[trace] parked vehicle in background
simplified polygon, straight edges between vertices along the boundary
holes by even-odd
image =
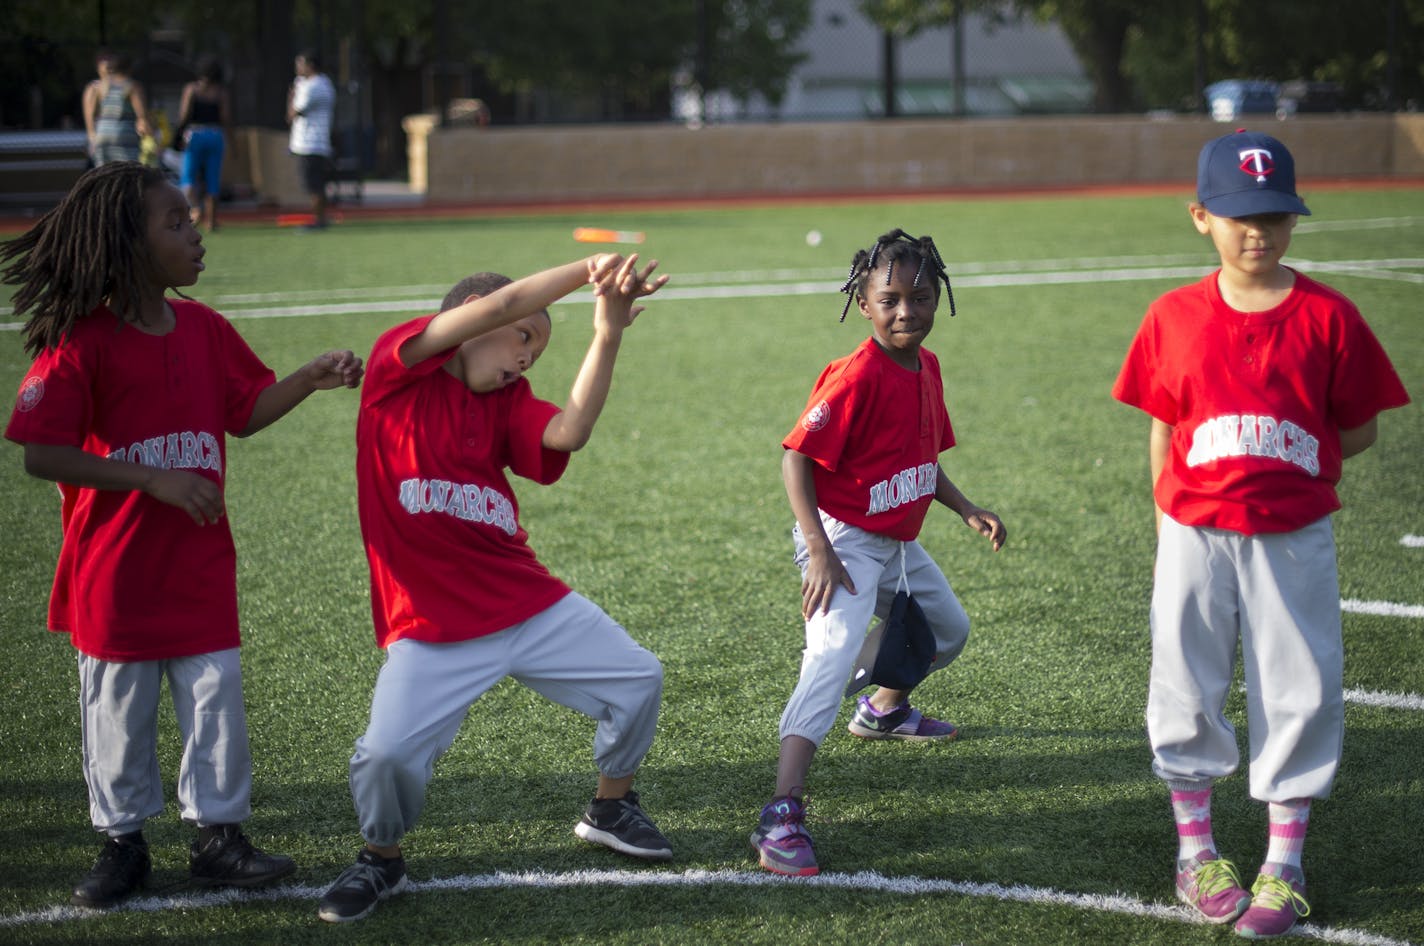
[[[1210,115],[1215,121],[1231,122],[1246,114],[1276,114],[1279,88],[1277,83],[1267,80],[1230,79],[1212,83],[1203,90]]]
[[[1322,113],[1340,111],[1343,88],[1339,83],[1327,81],[1314,81],[1297,79],[1285,82],[1280,87],[1277,102],[1276,113],[1278,118],[1285,119],[1300,113]]]

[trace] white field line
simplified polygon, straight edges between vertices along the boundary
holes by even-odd
[[[1424,696],[1413,694],[1399,694],[1351,688],[1344,691],[1343,696],[1347,703],[1390,709],[1424,711]]]
[[[1350,231],[1404,228],[1415,226],[1424,223],[1424,218],[1414,217],[1392,217],[1384,218],[1345,220],[1318,220],[1301,218],[1294,230],[1296,234],[1331,231]]]
[[[1424,536],[1410,534],[1406,534],[1400,540],[1400,545],[1411,548],[1424,548]]]
[[[810,888],[915,896],[952,895],[987,898],[1036,906],[1065,907],[1164,921],[1205,925],[1205,921],[1187,907],[1139,900],[1125,895],[1076,894],[1055,889],[910,877],[890,878],[875,872],[829,873],[807,878],[782,878],[768,873],[734,870],[690,870],[682,872],[618,870],[589,870],[558,873],[540,871],[458,876],[411,883],[406,890],[412,893],[515,889],[557,890],[578,887],[671,887],[704,888],[716,886]],[[301,885],[287,885],[263,890],[241,891],[235,889],[159,897],[134,898],[111,912],[149,912],[189,910],[240,903],[298,900],[315,904],[326,888]],[[1412,946],[1406,941],[1355,930],[1300,924],[1295,935],[1351,946]],[[105,914],[70,906],[59,906],[39,911],[0,917],[0,928],[86,919]]]
[[[1384,601],[1367,601],[1355,599],[1341,599],[1342,612],[1392,617],[1413,618],[1424,618],[1424,606],[1403,604]]]
[[[1215,268],[1209,259],[1199,255],[1172,255],[1153,257],[1115,257],[955,263],[951,268],[953,285],[963,288],[995,288],[1166,279],[1185,280],[1198,278]],[[285,293],[252,293],[217,296],[210,303],[230,319],[393,313],[426,313],[436,309],[444,288],[425,284],[372,289],[303,290]],[[677,275],[673,283],[658,294],[661,299],[723,299],[832,293],[843,270],[780,269],[749,272],[720,272]],[[1398,271],[1424,268],[1424,259],[1386,259],[1382,260],[1288,261],[1302,270],[1424,284],[1424,273]],[[24,323],[0,322],[0,331],[19,331]],[[587,289],[564,299],[569,302],[587,301]],[[0,307],[0,315],[13,314],[13,307]]]

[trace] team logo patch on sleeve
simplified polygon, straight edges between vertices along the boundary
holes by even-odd
[[[803,416],[801,424],[804,429],[809,432],[815,432],[826,426],[830,419],[830,409],[827,403],[823,400],[807,411]]]
[[[37,407],[44,395],[44,386],[43,379],[38,376],[31,376],[24,381],[21,387],[17,401],[17,409],[21,412],[27,412]]]

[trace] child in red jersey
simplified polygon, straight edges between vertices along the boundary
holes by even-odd
[[[597,793],[574,830],[577,836],[630,856],[661,861],[673,856],[668,842],[643,812],[631,782],[654,737],[662,690],[662,664],[604,612],[547,571],[529,547],[506,471],[549,485],[562,476],[572,453],[586,444],[605,403],[623,334],[642,309],[632,302],[661,288],[667,277],[649,281],[654,263],[638,272],[635,256],[606,255],[584,259],[513,282],[494,273],[475,274],[451,289],[440,313],[403,323],[384,333],[373,346],[357,432],[358,506],[371,572],[372,607],[377,643],[387,654],[373,694],[369,723],[350,762],[350,784],[365,846],[320,900],[318,915],[331,923],[359,920],[408,884],[400,843],[420,815],[435,761],[449,748],[473,702],[506,676],[597,721],[593,756],[599,771]],[[546,307],[590,281],[596,290],[593,339],[563,409],[535,397],[525,374],[549,343],[552,326]]]
[[[921,344],[933,327],[941,280],[950,292],[942,261],[929,236],[914,239],[899,229],[881,236],[872,250],[857,252],[844,288],[872,325],[872,335],[856,351],[824,369],[797,426],[784,440],[783,476],[796,523],[793,536],[802,576],[802,610],[806,623],[806,643],[799,680],[780,721],[781,744],[775,796],[764,808],[750,841],[762,867],[775,873],[803,876],[819,873],[812,842],[804,826],[804,785],[815,750],[834,722],[846,683],[873,617],[886,618],[898,588],[907,588],[922,610],[934,640],[932,670],[942,669],[957,657],[967,640],[969,619],[942,572],[916,540],[932,500],[944,504],[999,549],[1007,537],[1000,518],[967,500],[939,466],[938,455],[954,445],[937,358]],[[908,703],[909,689],[880,686],[870,697],[861,696],[848,729],[860,738],[921,741],[954,739],[956,727],[924,715]]]
[[[246,437],[277,420],[315,390],[358,385],[362,362],[348,351],[326,352],[279,383],[222,316],[193,300],[166,298],[167,288],[194,285],[204,267],[201,237],[191,223],[185,195],[158,170],[120,161],[84,174],[59,206],[1,250],[5,281],[17,284],[15,312],[26,314],[27,349],[37,357],[21,386],[5,437],[23,445],[26,472],[60,484],[63,537],[49,608],[49,629],[68,634],[78,653],[84,764],[93,826],[108,838],[92,871],[74,891],[70,902],[85,907],[109,907],[143,886],[151,869],[142,825],[164,808],[156,747],[159,688],[167,677],[184,746],[177,787],[182,819],[199,826],[189,863],[195,884],[252,886],[279,878],[294,869],[290,858],[269,855],[252,846],[237,826],[250,815],[251,765],[241,687],[235,551],[224,509],[225,433]]]
[[[1408,396],[1380,344],[1348,298],[1281,264],[1299,214],[1310,213],[1295,192],[1294,159],[1278,139],[1239,131],[1208,142],[1198,157],[1198,200],[1188,206],[1195,229],[1212,240],[1221,268],[1154,301],[1134,339],[1112,395],[1152,415],[1149,452],[1159,537],[1151,608],[1152,650],[1147,716],[1154,771],[1170,790],[1179,839],[1177,895],[1212,922],[1231,923],[1245,939],[1283,936],[1308,912],[1301,855],[1312,799],[1327,797],[1338,768],[1344,729],[1340,597],[1330,514],[1341,506],[1335,489],[1344,460],[1374,443],[1379,412],[1408,403]],[[1248,894],[1234,866],[1218,854],[1209,819],[1212,784],[1239,766],[1235,731],[1223,713],[1233,679],[1238,639],[1244,664],[1250,748],[1250,795],[1268,805],[1267,856]]]

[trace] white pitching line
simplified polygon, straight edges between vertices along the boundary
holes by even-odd
[[[1424,548],[1424,536],[1410,534],[1406,534],[1400,540],[1400,545],[1411,548]]]
[[[1346,612],[1381,616],[1411,618],[1424,618],[1424,606],[1402,604],[1383,601],[1366,601],[1355,599],[1341,599],[1341,609]]]
[[[876,872],[828,873],[806,878],[782,878],[762,871],[718,870],[690,870],[679,873],[663,871],[587,870],[559,873],[539,871],[460,876],[410,883],[408,892],[459,892],[516,888],[550,890],[583,887],[709,887],[713,886],[811,888],[906,895],[960,895],[1042,906],[1060,906],[1165,921],[1202,924],[1206,923],[1186,906],[1141,901],[1125,895],[1076,894],[1055,889],[911,877],[891,879]],[[253,891],[226,890],[164,897],[141,897],[126,902],[114,910],[141,912],[194,909],[246,902],[310,901],[313,906],[326,888],[292,885]],[[1349,946],[1413,946],[1407,941],[1359,931],[1300,924],[1294,934]],[[94,917],[103,913],[65,906],[27,914],[0,917],[0,928]]]

